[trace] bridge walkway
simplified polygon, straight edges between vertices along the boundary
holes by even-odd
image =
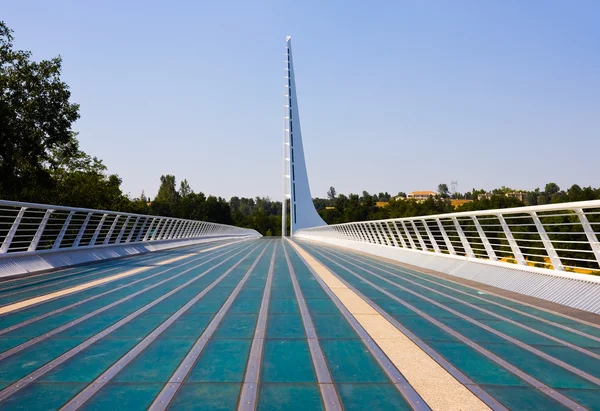
[[[600,327],[594,324],[370,256],[312,242],[263,238],[243,241],[220,241],[99,263],[0,282],[0,407],[8,409],[261,409],[424,409],[446,410],[453,409],[600,409]]]

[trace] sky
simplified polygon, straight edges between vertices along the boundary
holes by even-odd
[[[143,191],[151,198],[156,194],[161,174],[174,174],[178,180],[187,179],[194,190],[228,198],[232,196],[281,198],[282,142],[285,36],[292,35],[297,92],[307,166],[313,197],[325,197],[330,185],[340,193],[436,190],[438,184],[458,181],[458,192],[507,186],[517,189],[536,189],[551,181],[566,189],[573,184],[600,186],[600,30],[598,1],[507,0],[499,1],[462,0],[324,1],[101,1],[2,1],[0,17],[14,31],[16,48],[31,50],[35,60],[63,56],[63,78],[72,90],[72,101],[80,104],[81,118],[74,124],[83,150],[103,160],[109,171],[123,178],[122,190],[135,198]]]

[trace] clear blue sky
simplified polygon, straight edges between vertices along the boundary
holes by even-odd
[[[293,37],[300,115],[313,196],[324,197],[330,184],[340,192],[391,192],[435,189],[440,182],[459,181],[459,191],[503,186],[530,190],[552,180],[565,189],[572,184],[600,186],[600,1],[483,0],[411,1],[280,1],[276,2],[178,1],[5,1],[0,18],[15,30],[16,47],[32,50],[36,59],[63,55],[65,79],[72,89],[72,100],[81,104],[81,118],[76,124],[83,150],[104,160],[110,171],[122,176],[124,190],[136,197],[142,190],[154,197],[161,173],[188,179],[194,190],[224,196],[280,196],[283,84],[285,35]]]

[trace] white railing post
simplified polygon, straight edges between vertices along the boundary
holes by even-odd
[[[417,248],[413,238],[412,237],[404,221],[401,221],[401,224],[405,232],[411,246],[411,248],[416,250]]]
[[[397,234],[401,244],[402,244],[402,248],[407,248],[407,246],[405,241],[398,228],[398,226],[397,222],[392,221],[391,224],[393,225],[395,230]]]
[[[421,221],[425,228],[426,232],[434,250],[437,254],[441,252],[439,247],[429,227],[428,226],[427,221],[423,219]]]
[[[428,250],[426,245],[421,235],[415,222],[415,220],[411,220],[410,222],[415,233],[417,237],[419,243],[423,251],[427,251]]]
[[[41,222],[36,231],[36,233],[29,246],[27,252],[31,252],[36,250],[43,233],[44,230],[50,217],[54,210],[50,209],[47,209]]]
[[[127,216],[125,221],[115,241],[115,244],[119,244],[123,236],[126,229],[131,218],[130,216]]]
[[[89,244],[91,246],[95,245],[96,242],[101,230],[105,220],[106,220],[107,214],[103,214],[103,215],[97,227]]]
[[[75,212],[76,211],[70,211],[70,212],[67,217],[53,245],[52,249],[54,250],[59,249],[67,229],[73,216]]]
[[[358,223],[356,224],[356,228],[364,242],[369,243],[370,243],[370,240],[365,230],[363,229],[362,224]]]
[[[454,224],[466,254],[468,258],[475,258],[475,256],[471,246],[461,227],[459,222],[457,218],[456,217],[452,217]]]
[[[120,215],[116,215],[106,236],[104,240],[103,244],[109,244],[111,238],[117,223],[120,217]]]
[[[385,241],[388,246],[392,246],[392,244],[389,239],[388,233],[386,232],[385,228],[381,222],[377,223],[382,233],[383,237]]]
[[[521,251],[519,246],[512,233],[502,214],[497,214],[497,216],[503,229],[506,238],[511,248],[513,254],[516,260],[519,265],[527,265],[527,264]]]
[[[380,235],[378,231],[375,228],[372,223],[368,223],[368,225],[367,225],[369,229],[373,234],[374,238],[376,238],[378,244],[382,244],[383,246],[383,240]]]
[[[27,210],[27,207],[21,207],[15,219],[0,248],[0,254],[6,253],[9,249],[11,243],[15,235],[26,210]]]
[[[126,243],[130,243],[132,239],[139,222],[139,221],[141,218],[142,217],[137,217],[125,241]],[[141,231],[140,234],[141,236]]]
[[[395,237],[389,224],[389,222],[386,222],[385,225],[387,228],[390,234],[390,236],[393,242],[395,247],[399,247],[398,244],[398,243]]]
[[[171,225],[167,231],[167,232],[165,235],[165,239],[170,239],[174,238],[174,236],[179,224],[179,221],[177,220],[173,220]]]
[[[88,224],[93,213],[92,212],[88,212],[85,218],[83,223],[73,244],[72,247],[78,247],[81,241]]]
[[[154,238],[156,234],[156,230],[160,224],[162,220],[158,218],[153,218],[144,236],[143,241],[152,241]],[[153,229],[154,222],[157,221],[158,219],[157,227]]]
[[[367,237],[370,243],[375,244],[377,243],[372,235],[372,234],[368,228],[367,224],[363,223],[360,223],[361,228]]]
[[[446,247],[451,255],[456,255],[456,252],[453,245],[448,236],[439,218],[435,219],[439,228],[445,243]]]
[[[584,212],[581,208],[575,209],[575,210],[575,211],[579,218],[591,248],[595,256],[597,262],[600,267],[600,243],[595,233]]]
[[[544,246],[553,266],[555,270],[565,271],[565,269],[560,258],[557,253],[552,242],[549,237],[539,217],[535,211],[529,213],[532,217],[541,239]]]
[[[164,221],[163,227],[162,227],[160,232],[157,237],[157,240],[162,240],[167,229],[169,227],[172,220],[165,218]]]
[[[490,260],[494,261],[498,260],[494,250],[479,222],[476,216],[471,216],[472,220],[473,220],[479,235]]]

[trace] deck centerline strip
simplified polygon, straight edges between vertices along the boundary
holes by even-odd
[[[68,329],[118,305],[128,301],[133,298],[175,279],[187,274],[188,270],[165,279],[128,295],[122,298],[97,309],[91,312],[66,323],[47,332],[37,337],[35,337],[1,353],[0,354],[0,361],[42,341]],[[198,268],[228,253],[226,252],[200,263],[191,268],[194,269]],[[162,271],[153,275],[157,276],[185,265],[192,263],[192,261]],[[153,277],[151,276],[144,279],[137,280],[138,282]],[[131,286],[130,282],[125,286]],[[201,257],[193,261],[198,261]],[[116,289],[110,291],[116,291]]]
[[[126,271],[122,273],[75,286],[67,289],[61,290],[15,303],[0,307],[0,315],[52,300],[81,291],[85,290],[117,280],[135,275],[152,268],[168,264],[211,250],[210,248],[196,253],[190,253],[182,256],[160,261],[160,263],[149,266],[140,267]],[[213,249],[223,247],[224,245],[211,248]]]
[[[293,242],[288,240],[296,252],[320,285],[334,303],[357,334],[378,363],[409,405],[415,410],[448,410],[446,401],[439,407],[432,406],[422,395],[407,379],[400,371],[398,367],[377,342],[368,332],[364,326],[364,322],[360,322],[356,316],[350,309],[342,299],[348,301],[348,297],[339,292],[343,283],[338,280],[337,287],[332,287],[332,279],[322,275],[324,266],[311,263],[317,261]],[[477,398],[473,396],[473,398],[466,398],[468,404],[477,406],[470,409],[474,409],[486,410],[490,409]],[[368,312],[372,313],[376,313],[373,309],[369,307]],[[366,307],[358,305],[360,311]],[[431,402],[436,403],[435,395]],[[465,400],[465,396],[460,396],[461,400]],[[361,302],[355,300],[351,303]]]
[[[239,399],[238,411],[255,411],[258,398],[258,386],[260,378],[260,371],[263,354],[265,337],[268,317],[268,310],[270,302],[271,288],[272,286],[276,252],[278,246],[276,241],[273,249],[265,286],[263,293],[259,314],[255,331],[251,345],[243,382]]]
[[[103,387],[111,381],[117,374],[140,354],[170,326],[197,302],[216,286],[233,271],[260,246],[258,245],[239,260],[231,267],[201,291],[167,319],[163,322],[148,335],[125,354],[83,390],[62,407],[60,411],[73,411],[78,409]],[[262,256],[267,248],[265,247],[256,259],[254,263],[248,271],[246,275],[241,281],[242,285],[245,280],[250,274],[258,261]]]
[[[308,344],[311,357],[324,404],[326,410],[342,410],[339,395],[335,386],[316,333],[315,328],[298,282],[295,272],[284,244],[282,242],[282,246],[293,287],[295,296],[299,306],[299,309],[307,339]]]
[[[543,332],[536,329],[503,316],[494,312],[465,301],[446,293],[434,289],[409,279],[404,278],[399,275],[392,273],[382,269],[378,269],[380,270],[409,283],[448,298],[459,303],[487,314],[506,322],[556,342],[567,347],[596,359],[600,359],[600,355],[554,336]],[[326,251],[329,255],[333,255],[345,262],[361,269],[371,274],[374,274],[369,270],[364,268],[335,253]]]
[[[105,296],[120,290],[151,279],[170,271],[198,261],[204,258],[207,258],[219,252],[215,251],[194,259],[192,259],[186,262],[161,271],[140,279],[119,286],[101,293],[93,295],[84,299],[68,305],[58,308],[54,310],[26,320],[0,330],[0,336],[7,333],[59,313]],[[236,249],[235,247],[230,250],[224,252],[215,257],[216,258],[231,252]],[[206,263],[212,261],[214,258],[204,262]],[[196,266],[197,268],[205,263]],[[172,278],[177,278],[177,276],[173,276]]]
[[[569,408],[573,410],[581,410],[585,408],[528,374],[488,350],[429,315],[405,301],[373,283],[367,279],[346,268],[325,256],[323,256],[372,287],[414,312],[431,323],[435,325],[474,349],[507,370],[530,384],[545,394]],[[337,279],[345,284],[349,287],[352,286],[348,282],[342,279],[332,271],[332,273]],[[318,250],[313,251],[320,254]],[[368,298],[363,296],[364,300]],[[371,304],[377,305],[372,302]]]
[[[29,374],[0,391],[0,402],[32,383],[45,374],[102,338],[121,327],[161,302],[209,273],[234,257],[245,250],[244,249],[207,269],[198,275],[170,291],[166,293],[100,332],[89,338],[80,344]],[[191,271],[195,268],[193,267],[185,271],[187,272]]]
[[[394,267],[391,263],[388,265],[374,261],[371,263],[366,259],[361,259],[356,256],[344,253],[336,249],[335,250],[336,255],[345,257],[382,271],[394,276],[404,279],[400,273],[440,286],[453,291],[502,308],[553,326],[590,339],[595,341],[600,342],[600,337],[595,336],[584,332],[539,316],[518,309],[487,298],[458,289],[426,277],[439,278],[427,273],[414,273],[401,266]],[[542,309],[547,313],[556,315],[571,320],[577,321],[583,324],[590,325],[600,329],[598,325],[564,315],[560,313],[545,309]],[[522,304],[529,307],[542,310],[540,307],[515,300],[510,299],[506,297],[497,295],[491,292],[485,291],[486,293],[497,297]],[[477,291],[481,291],[474,287],[454,282],[448,279],[440,278],[445,281]],[[399,273],[394,273],[381,267],[398,271]],[[329,250],[333,253],[335,251]],[[379,264],[380,266],[374,265]]]
[[[189,351],[178,367],[169,379],[167,383],[156,397],[148,409],[153,411],[166,409],[177,393],[181,385],[185,380],[198,360],[205,347],[236,298],[249,277],[264,254],[268,246],[267,245],[256,259],[216,314]]]
[[[438,278],[447,282],[476,291],[483,291],[474,285],[464,284],[451,278],[439,277],[437,275],[419,271],[417,267],[405,267],[403,263],[393,261],[380,261],[375,259],[363,252],[357,252],[358,255],[368,259],[374,263],[383,265],[383,266],[404,272],[404,270],[411,270],[428,277]],[[563,313],[557,312],[547,308],[512,298],[508,296],[498,294],[492,291],[485,290],[486,294],[532,308],[576,322],[600,329],[600,325],[579,318],[573,317]],[[508,306],[503,307],[540,320],[541,321],[549,321],[531,314],[524,312]],[[477,296],[467,293],[467,294],[493,304],[499,305],[501,304],[481,296]],[[342,247],[326,244],[332,248],[339,249]],[[580,334],[579,330],[567,329]],[[586,336],[590,335],[584,333],[580,335]],[[314,244],[314,241],[306,241]],[[417,274],[409,273],[415,276]],[[558,325],[562,329],[562,325]]]
[[[600,385],[600,379],[546,353],[534,347],[495,329],[441,303],[434,300],[406,287],[400,285],[367,269],[361,268],[364,271],[400,289],[418,297],[463,319],[493,334],[550,362],[575,374],[597,385]],[[318,251],[315,251],[324,257],[335,263],[335,262]],[[351,272],[349,269],[342,266],[338,263],[336,263],[345,269],[346,271]]]

